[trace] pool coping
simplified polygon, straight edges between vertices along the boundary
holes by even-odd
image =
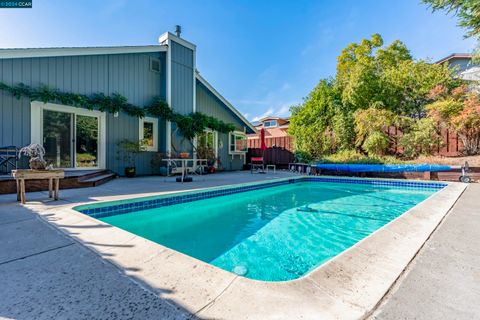
[[[118,267],[136,282],[160,296],[174,302],[200,318],[256,319],[285,318],[321,319],[337,318],[358,319],[366,316],[383,297],[453,205],[467,186],[453,182],[412,208],[362,240],[301,278],[284,282],[266,282],[241,277],[103,222],[74,210],[81,203],[76,203],[38,213],[49,222]],[[242,185],[265,184],[272,180],[260,182],[237,184],[212,188],[223,189]],[[376,179],[337,177],[333,179],[398,181],[394,179]],[[170,192],[164,196],[190,192]],[[428,183],[428,181],[413,180],[412,182]],[[209,189],[204,187],[193,192]]]

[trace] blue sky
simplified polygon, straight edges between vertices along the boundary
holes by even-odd
[[[335,72],[336,59],[341,49],[349,43],[358,41],[375,33],[380,33],[386,44],[398,38],[405,42],[415,58],[436,60],[454,52],[469,52],[475,47],[472,39],[463,40],[463,30],[457,27],[455,18],[447,16],[440,12],[432,14],[428,8],[417,0],[393,1],[389,0],[299,1],[250,1],[244,0],[202,1],[82,0],[78,1],[44,0],[33,0],[33,9],[0,9],[0,47],[26,47],[132,45],[156,44],[159,35],[166,31],[173,31],[174,25],[179,24],[183,27],[183,37],[197,45],[197,67],[203,76],[250,120],[269,115],[286,116],[291,105],[300,103],[321,78],[333,76]]]

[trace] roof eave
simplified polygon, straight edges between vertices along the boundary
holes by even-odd
[[[221,101],[237,116],[243,121],[245,125],[253,131],[254,134],[258,131],[256,129],[234,106],[229,102],[207,81],[197,72],[196,73],[196,79],[197,79],[205,86]]]
[[[454,53],[450,55],[439,60],[434,63],[436,64],[440,64],[448,61],[454,59],[471,59],[472,57],[472,55],[471,54],[463,53]]]
[[[60,48],[22,48],[0,49],[0,59],[23,58],[55,57],[60,56],[75,56],[92,55],[115,54],[141,53],[158,52],[166,52],[166,47],[162,45],[150,45],[148,46],[131,46],[109,47],[76,47],[68,48],[70,47]]]

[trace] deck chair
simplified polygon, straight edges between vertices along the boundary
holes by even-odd
[[[264,158],[262,157],[251,157],[250,164],[250,170],[253,175],[253,173],[254,169],[260,173],[264,173],[265,171],[264,162]]]
[[[17,169],[19,156],[19,149],[15,146],[2,146],[4,147],[0,147],[0,166],[1,172],[9,173],[12,169]]]

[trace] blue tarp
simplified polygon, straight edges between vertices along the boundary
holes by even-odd
[[[325,170],[339,171],[350,172],[416,172],[439,171],[448,171],[452,169],[450,166],[441,165],[419,164],[317,164],[311,166],[314,167]]]

